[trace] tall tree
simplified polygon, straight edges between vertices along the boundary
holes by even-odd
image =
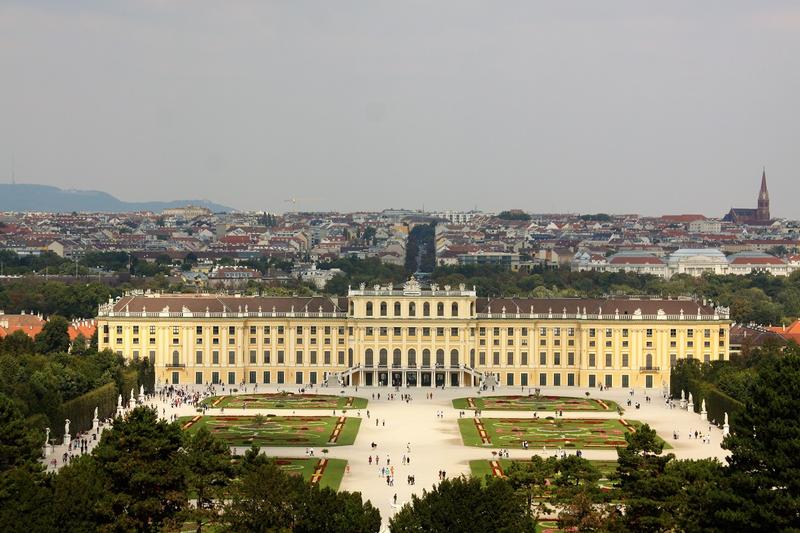
[[[510,532],[535,532],[537,523],[526,507],[528,504],[526,499],[518,494],[507,480],[496,478],[487,478],[485,482],[479,479],[461,477],[442,481],[430,491],[424,491],[422,496],[412,496],[412,500],[390,519],[390,532],[395,533],[427,532],[436,533]]]
[[[16,467],[35,463],[41,455],[42,448],[44,443],[44,436],[42,434],[39,442],[37,433],[29,430],[19,410],[8,397],[0,393],[0,472]]]
[[[157,531],[175,519],[176,515],[187,508],[187,482],[185,468],[181,459],[183,438],[180,428],[177,423],[169,423],[158,419],[156,411],[146,407],[137,407],[123,418],[117,418],[112,427],[104,432],[100,442],[93,452],[99,468],[105,473],[110,481],[108,501],[104,502],[114,515],[113,528],[122,530]]]
[[[183,459],[187,468],[188,482],[189,488],[193,490],[196,495],[197,502],[195,516],[200,532],[204,521],[210,521],[219,514],[216,503],[223,500],[225,490],[235,475],[235,470],[228,445],[224,442],[214,437],[207,428],[203,427],[194,434],[187,434]]]
[[[776,350],[766,354],[751,388],[751,392],[744,411],[731,419],[731,433],[724,442],[724,447],[730,450],[729,466],[734,499],[723,514],[731,523],[731,527],[741,530],[784,531],[800,530],[800,437],[800,348],[793,344],[782,353]]]
[[[674,457],[672,453],[662,455],[663,445],[655,431],[645,424],[632,433],[626,433],[627,448],[617,448],[618,458],[617,478],[621,496],[625,508],[624,523],[628,530],[644,533],[666,531],[675,523],[670,511],[663,503],[679,489],[664,474],[667,465]]]
[[[36,350],[40,353],[44,354],[64,352],[68,352],[70,345],[70,339],[68,331],[69,324],[65,318],[60,316],[52,316],[44,325],[41,332],[35,336]]]

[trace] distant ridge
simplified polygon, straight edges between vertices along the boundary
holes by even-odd
[[[205,200],[179,200],[164,202],[159,201],[143,202],[125,202],[107,193],[99,191],[66,190],[51,186],[31,184],[0,184],[0,211],[28,212],[32,211],[55,212],[123,212],[146,211],[159,212],[164,209],[192,205],[205,207],[215,212],[227,212],[234,211],[232,208]]]

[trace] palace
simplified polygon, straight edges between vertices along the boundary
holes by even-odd
[[[729,310],[688,299],[479,298],[473,289],[431,286],[424,288],[412,278],[405,285],[351,289],[347,297],[259,297],[175,294],[131,294],[99,306],[98,344],[131,359],[148,358],[155,366],[158,382],[178,384],[313,384],[414,387],[500,385],[508,386],[613,387],[663,388],[669,385],[670,369],[678,359],[695,358],[707,361],[729,358]]]

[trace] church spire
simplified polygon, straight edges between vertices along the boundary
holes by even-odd
[[[770,219],[769,197],[766,180],[765,166],[762,171],[762,177],[758,200],[757,218],[759,222],[768,222]]]

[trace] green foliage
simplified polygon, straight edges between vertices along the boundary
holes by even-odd
[[[66,418],[71,421],[71,430],[74,434],[91,429],[93,423],[94,409],[98,408],[98,418],[103,419],[113,417],[116,410],[118,391],[115,383],[110,382],[62,404],[57,415],[50,420],[51,427],[56,430],[51,432],[54,436],[61,435],[60,428]]]
[[[380,527],[380,514],[369,502],[363,502],[360,493],[336,492],[307,484],[300,477],[287,475],[273,462],[259,457],[256,449],[248,453],[243,462],[240,477],[232,487],[230,499],[225,503],[223,519],[229,531],[269,532],[273,531],[316,532],[322,533],[377,532]]]
[[[117,418],[112,427],[104,432],[98,445],[93,452],[94,459],[109,481],[109,490],[102,503],[112,516],[112,528],[118,530],[157,531],[174,520],[177,514],[187,508],[187,475],[178,456],[184,440],[179,424],[158,420],[155,410],[143,407],[137,407],[123,418]]]
[[[7,396],[0,394],[0,472],[34,463],[40,456],[45,436],[28,428],[21,413]]]
[[[627,448],[618,448],[618,466],[617,473],[619,489],[623,496],[625,505],[624,523],[629,530],[643,533],[664,531],[668,529],[671,519],[669,511],[662,505],[666,498],[676,490],[675,486],[666,483],[664,473],[668,462],[674,458],[673,454],[662,455],[663,442],[659,440],[655,431],[645,424],[634,433],[626,433],[625,438],[628,444]]]
[[[399,284],[407,279],[404,269],[396,265],[384,264],[377,258],[370,258],[362,260],[357,258],[347,257],[318,265],[322,269],[339,268],[346,274],[334,276],[326,285],[325,291],[331,294],[346,295],[348,286],[357,287],[362,282],[369,286],[376,284],[385,284],[390,283]]]
[[[454,479],[446,479],[429,491],[425,490],[422,496],[412,496],[412,500],[390,519],[389,527],[392,533],[428,532],[437,533],[505,532],[534,532],[536,528],[535,520],[527,507],[527,500],[519,495],[507,480],[489,477],[484,484],[480,479],[459,477]]]
[[[406,274],[409,275],[417,271],[426,272],[432,272],[435,267],[435,223],[415,225],[410,232],[407,240],[405,265]]]
[[[51,317],[44,325],[41,332],[35,336],[36,352],[44,354],[59,352],[68,352],[71,344],[68,330],[69,324],[65,318],[57,315]]]
[[[72,319],[92,317],[96,315],[99,304],[107,301],[110,296],[119,294],[107,286],[96,282],[86,284],[66,283],[26,277],[0,284],[0,308],[10,314],[17,314],[23,311],[31,311],[48,316],[59,315]]]
[[[531,219],[530,215],[518,209],[508,210],[500,212],[497,216],[498,219],[505,220],[516,220],[527,221]]]
[[[591,214],[581,215],[578,219],[585,221],[590,221],[607,222],[612,220],[611,216],[605,213],[600,213],[596,214]]]
[[[688,399],[688,393],[692,394],[695,412],[700,412],[702,400],[705,399],[708,419],[719,426],[723,423],[725,413],[732,416],[744,410],[744,403],[720,390],[720,386],[733,389],[738,398],[746,398],[749,393],[747,384],[740,384],[753,374],[752,369],[746,368],[737,370],[738,361],[716,361],[709,363],[701,363],[696,359],[677,361],[676,365],[672,370],[670,378],[670,388],[673,399],[679,399],[682,389]],[[738,382],[741,387],[734,387]]]
[[[201,428],[198,432],[185,435],[185,453],[182,458],[187,470],[189,488],[196,494],[196,511],[193,518],[199,523],[199,529],[204,521],[212,521],[218,514],[218,503],[225,495],[225,491],[235,474],[229,447],[222,441],[213,437],[211,433],[205,428]]]
[[[0,392],[11,399],[31,426],[40,429],[47,425],[51,427],[51,436],[61,436],[65,418],[70,418],[76,431],[88,429],[91,425],[92,414],[95,406],[99,406],[103,417],[114,412],[105,407],[113,396],[115,405],[119,383],[123,383],[123,358],[109,351],[90,353],[81,356],[62,353],[46,355],[37,355],[6,353],[0,354]],[[114,390],[106,388],[94,393],[89,392],[110,383]],[[87,398],[64,404],[87,393]],[[135,380],[135,368],[132,373]]]
[[[731,453],[729,460],[732,487],[735,497],[724,514],[736,530],[795,531],[800,527],[800,516],[797,511],[800,507],[800,430],[800,397],[797,393],[800,388],[800,348],[792,344],[782,354],[775,350],[761,354],[762,360],[750,391],[745,410],[731,418],[731,435],[726,438],[724,445]]]

